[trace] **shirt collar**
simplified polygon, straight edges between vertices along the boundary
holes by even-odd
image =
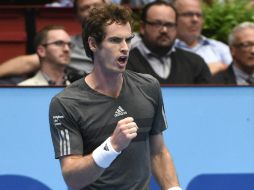
[[[69,82],[66,75],[64,75],[63,79],[64,79],[62,83],[58,83],[50,79],[50,77],[45,73],[41,71],[40,72],[40,73],[49,84],[50,85],[64,85],[69,84]]]
[[[233,63],[233,69],[236,76],[236,78],[240,78],[246,81],[249,77],[249,75],[240,69],[235,65]],[[251,75],[254,76],[254,74]]]
[[[198,44],[193,48],[201,46],[202,45],[209,45],[210,43],[209,39],[206,37],[202,35],[199,37],[198,38]],[[175,44],[176,47],[183,48],[189,48],[189,46],[183,41],[179,39],[176,39]]]

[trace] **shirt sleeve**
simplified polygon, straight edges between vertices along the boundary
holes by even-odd
[[[155,92],[154,93],[158,97],[155,97],[157,101],[157,106],[155,111],[155,115],[153,120],[152,129],[150,132],[150,135],[155,135],[160,133],[165,130],[168,126],[167,125],[167,121],[165,113],[163,100],[162,95],[162,94],[159,82],[156,80],[155,84],[153,84]]]
[[[225,44],[221,42],[220,43],[220,48],[218,48],[221,56],[221,58],[223,62],[224,63],[229,65],[230,63],[231,65],[232,59],[232,58],[229,47]]]
[[[50,104],[49,111],[49,119],[50,129],[53,145],[54,146],[55,158],[57,158],[68,155],[77,154],[83,154],[83,142],[81,134],[76,120],[74,116],[75,112],[71,107],[67,105],[57,97],[54,97],[51,102]]]

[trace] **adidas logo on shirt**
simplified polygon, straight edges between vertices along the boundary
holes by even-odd
[[[106,143],[103,149],[106,151],[109,151],[108,145]]]
[[[114,115],[114,117],[123,116],[121,115],[125,115],[128,113],[120,106],[119,105]]]

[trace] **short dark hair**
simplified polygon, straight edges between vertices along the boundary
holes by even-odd
[[[176,15],[176,20],[177,18],[177,12],[175,8],[172,4],[172,3],[167,2],[162,0],[156,0],[158,1],[154,1],[145,5],[142,10],[141,15],[141,21],[146,22],[147,20],[147,13],[152,6],[157,6],[164,5],[169,7],[173,9]]]
[[[43,44],[46,43],[48,32],[52,30],[56,30],[60,29],[65,30],[64,26],[60,25],[49,25],[47,26],[46,26],[39,31],[36,35],[34,39],[34,47],[36,51],[38,47],[39,46]]]
[[[75,13],[77,13],[78,7],[78,1],[80,0],[74,0],[73,5],[73,6]],[[107,2],[105,0],[101,0],[105,3]]]
[[[106,26],[110,25],[116,22],[116,23],[123,24],[130,23],[131,27],[133,27],[133,20],[131,14],[131,10],[123,6],[114,4],[109,4],[102,7],[95,8],[91,10],[88,17],[86,21],[83,25],[83,29],[82,34],[83,43],[87,56],[91,57],[93,60],[93,53],[90,49],[88,42],[88,37],[93,37],[98,45],[102,42],[105,37],[106,33],[105,35]]]

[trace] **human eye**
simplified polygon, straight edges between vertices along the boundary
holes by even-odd
[[[193,15],[193,13],[191,12],[185,12],[181,14],[179,14],[185,17],[192,17]]]
[[[129,43],[127,44],[131,43],[131,41],[134,37],[136,35],[132,35],[131,37],[126,38],[126,43]]]
[[[73,49],[75,45],[71,42],[67,42],[68,47],[71,49]]]
[[[176,24],[171,22],[166,22],[168,23],[164,23],[164,27],[165,26],[168,28],[172,28],[176,26]]]
[[[152,24],[156,27],[160,27],[163,26],[163,23],[159,22],[155,22]]]
[[[108,40],[112,43],[118,44],[121,43],[122,39],[122,38],[117,37],[113,37]]]
[[[250,47],[252,43],[248,42],[242,42],[237,44],[234,46],[241,48],[246,48]]]
[[[243,42],[235,44],[235,47],[248,50],[250,48],[254,46],[254,42]]]
[[[88,11],[89,10],[91,6],[87,5],[80,7],[80,11],[83,12],[84,11]]]
[[[65,42],[61,41],[57,41],[53,43],[56,45],[59,46],[64,46]]]
[[[202,17],[204,16],[203,13],[196,13],[196,16],[201,18]]]
[[[250,42],[244,42],[246,43],[242,43],[241,46],[245,48],[246,48],[250,47],[254,45],[254,43]]]

